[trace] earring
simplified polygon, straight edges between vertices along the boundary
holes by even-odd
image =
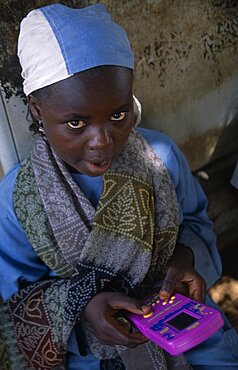
[[[142,107],[140,102],[133,94],[133,98],[134,114],[134,127],[138,126],[139,125],[141,121],[142,111]]]
[[[39,120],[38,123],[38,131],[41,133],[45,134],[43,126],[43,124],[42,120]]]

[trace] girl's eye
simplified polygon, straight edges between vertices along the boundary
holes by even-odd
[[[111,116],[111,120],[114,121],[120,121],[124,119],[126,115],[126,112],[118,112],[120,113],[115,113]]]
[[[71,129],[78,129],[82,128],[86,126],[86,123],[84,121],[80,120],[74,120],[66,122],[67,126]]]

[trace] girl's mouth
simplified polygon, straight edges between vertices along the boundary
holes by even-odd
[[[85,161],[87,167],[90,173],[94,174],[95,175],[100,175],[106,172],[108,169],[111,163],[111,160],[106,161],[96,162]]]

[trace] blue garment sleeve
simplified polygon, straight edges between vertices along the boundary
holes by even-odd
[[[0,184],[0,295],[4,301],[19,290],[22,285],[26,282],[34,282],[38,281],[44,277],[51,276],[55,276],[55,273],[49,270],[47,266],[39,259],[34,251],[18,221],[14,211],[13,200],[13,191],[15,182],[19,167],[17,164],[3,179]]]
[[[162,133],[142,128],[137,128],[137,130],[150,144],[157,154],[162,160],[168,171],[174,184],[178,200],[180,220],[180,228],[178,242],[191,248],[194,254],[195,266],[196,270],[202,275],[209,288],[220,276],[222,271],[221,260],[216,244],[216,237],[213,230],[213,226],[207,215],[207,199],[200,185],[195,177],[191,173],[187,160],[176,144],[166,135]]]

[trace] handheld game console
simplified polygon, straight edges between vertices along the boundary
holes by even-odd
[[[158,290],[142,302],[151,308],[150,312],[143,316],[129,313],[128,318],[141,333],[155,343],[168,352],[173,355],[177,355],[182,353],[201,343],[223,326],[224,322],[222,317],[219,311],[189,298],[176,293],[168,300],[160,300]]]

